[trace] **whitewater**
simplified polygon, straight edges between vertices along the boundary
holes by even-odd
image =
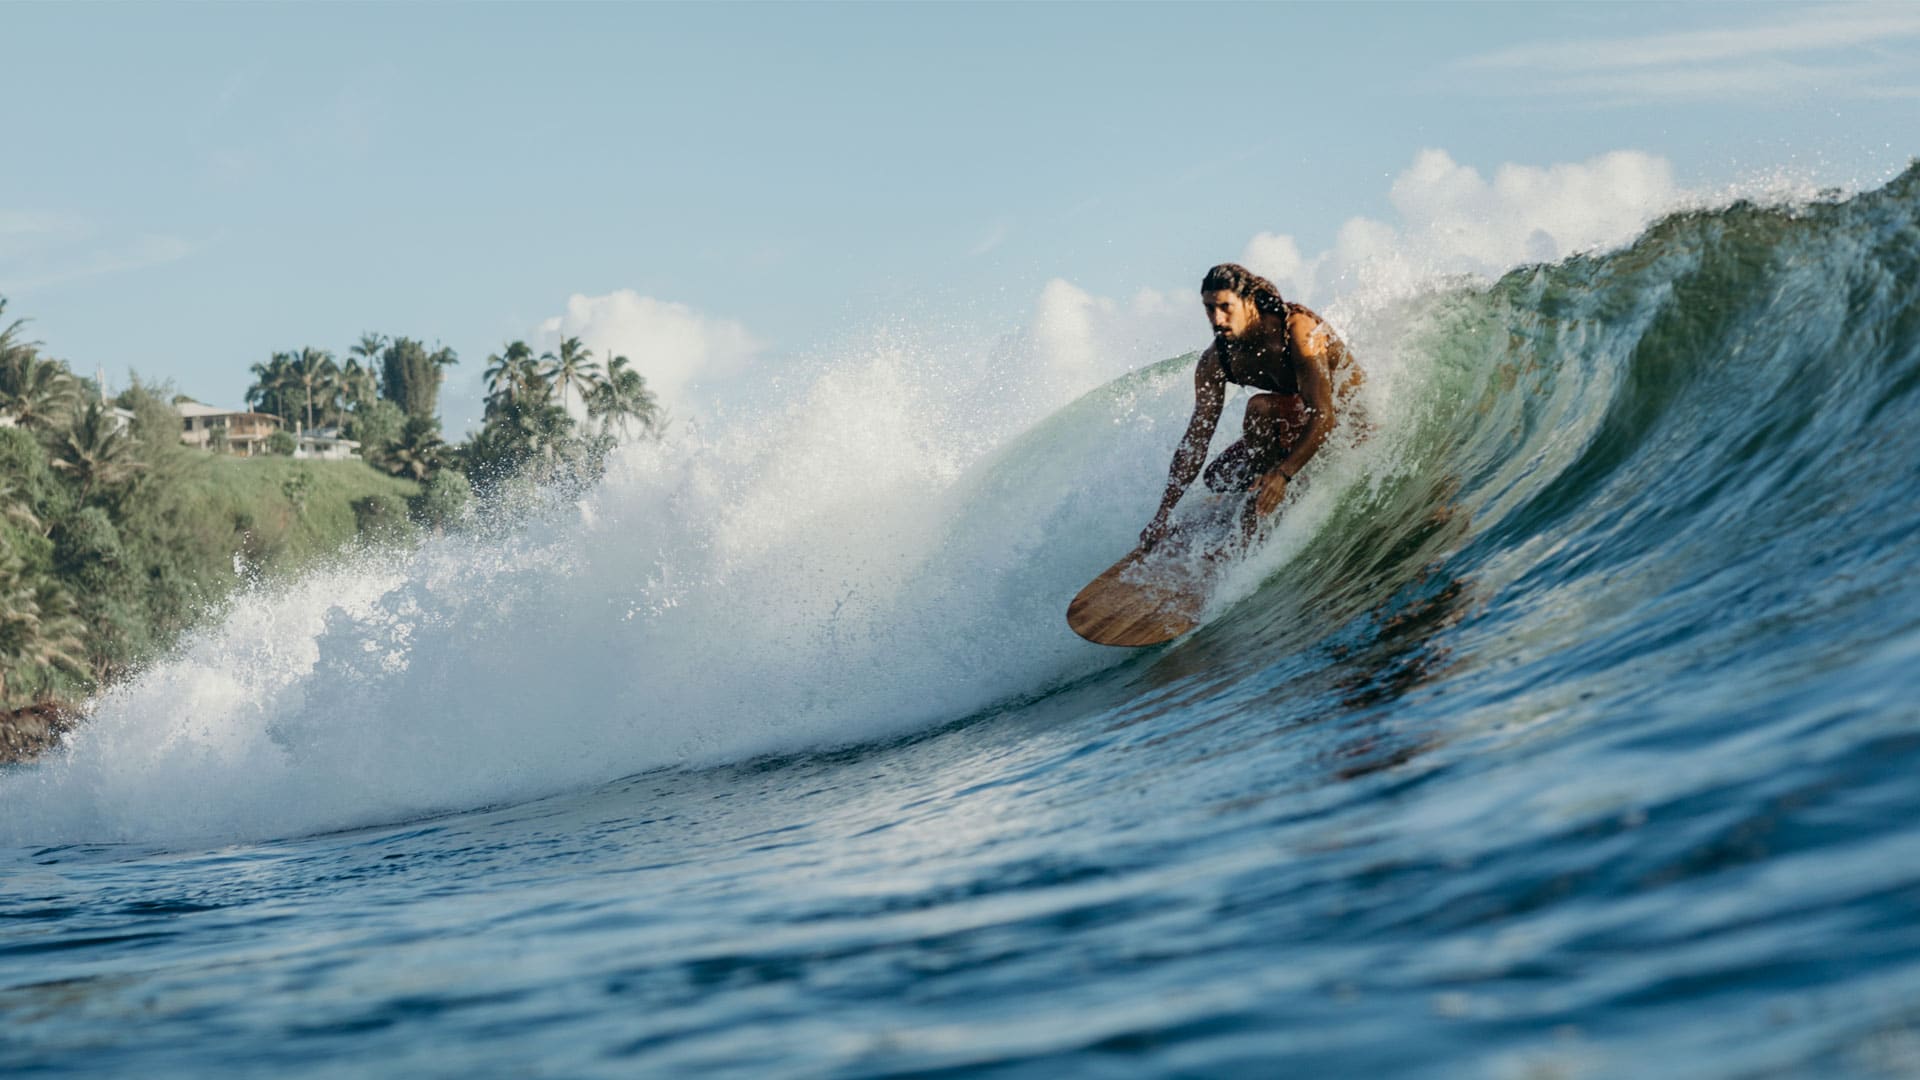
[[[316,573],[242,592],[166,659],[90,704],[91,719],[44,761],[0,772],[0,1068],[12,1075],[627,1075],[636,1071],[736,1075],[1912,1075],[1920,1064],[1920,427],[1920,166],[1865,194],[1698,206],[1664,216],[1626,242],[1480,280],[1440,275],[1327,307],[1367,370],[1365,416],[1306,469],[1273,534],[1222,581],[1200,629],[1167,647],[1127,652],[1082,643],[1063,623],[1072,593],[1130,546],[1152,510],[1192,402],[1191,353],[1120,375],[1062,404],[1015,363],[957,366],[915,349],[877,348],[822,365],[779,408],[624,448],[592,490],[404,552],[351,552]]]

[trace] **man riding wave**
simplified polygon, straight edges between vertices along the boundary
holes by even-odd
[[[1159,510],[1141,534],[1141,543],[1150,547],[1168,534],[1172,510],[1194,479],[1202,474],[1207,448],[1221,417],[1229,382],[1260,390],[1247,401],[1242,437],[1203,470],[1206,487],[1217,492],[1244,491],[1251,494],[1242,517],[1243,535],[1250,536],[1259,522],[1278,508],[1291,481],[1327,440],[1351,392],[1365,377],[1343,343],[1322,318],[1302,305],[1283,300],[1272,282],[1237,264],[1227,263],[1210,268],[1201,285],[1202,300],[1215,336],[1196,366],[1194,413],[1172,461],[1169,479]]]

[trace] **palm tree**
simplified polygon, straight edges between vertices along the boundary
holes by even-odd
[[[421,481],[446,466],[450,459],[450,449],[441,437],[432,420],[421,417],[410,417],[399,438],[387,449],[385,467],[390,474]]]
[[[503,354],[490,355],[485,375],[488,392],[488,410],[491,415],[502,407],[510,407],[545,398],[549,391],[545,371],[534,357],[532,350],[524,341],[514,341],[507,346]]]
[[[380,355],[388,343],[387,335],[370,332],[363,332],[358,342],[348,349],[350,357],[364,362],[363,366],[370,370],[375,368]]]
[[[340,391],[348,407],[357,412],[370,407],[378,398],[377,378],[371,365],[363,365],[358,357],[351,357],[341,369],[339,379]]]
[[[88,674],[81,635],[84,627],[73,613],[72,599],[50,582],[38,590],[25,578],[20,558],[0,549],[0,707],[9,702],[8,668],[44,671],[60,667],[84,678]]]
[[[599,365],[593,361],[591,352],[585,348],[578,337],[562,338],[558,353],[546,353],[540,358],[549,365],[548,374],[560,388],[561,408],[566,409],[570,402],[569,387],[577,381],[589,392],[598,384]]]
[[[64,363],[39,358],[38,343],[24,340],[20,334],[25,320],[15,320],[0,331],[0,416],[9,416],[21,427],[42,431],[57,427],[70,415],[79,396],[79,386]],[[5,301],[0,298],[0,313],[4,313]]]
[[[17,319],[0,330],[0,360],[12,356],[14,351],[20,349],[34,350],[38,344],[22,341],[19,335],[27,320]],[[7,302],[4,297],[0,297],[0,316],[4,316]]]
[[[314,426],[321,428],[339,428],[343,423],[347,410],[345,394],[344,371],[338,365],[331,365],[324,383],[316,389]]]
[[[0,548],[0,709],[11,705],[7,683],[8,670],[14,662],[25,661],[37,642],[39,626],[39,612],[33,589],[21,576],[22,562],[9,551]]]
[[[644,377],[632,369],[628,357],[617,355],[608,360],[605,375],[587,397],[589,418],[605,418],[625,436],[630,422],[638,422],[646,431],[658,430],[662,420],[661,411],[656,398],[646,386]]]
[[[250,369],[256,380],[247,390],[245,400],[249,407],[278,417],[284,422],[293,422],[300,383],[290,368],[289,354],[275,353],[268,364],[254,363]]]
[[[349,406],[357,412],[370,406],[380,396],[379,375],[381,353],[389,343],[386,335],[364,331],[357,343],[348,349],[349,358],[341,370],[341,390]]]
[[[286,357],[289,374],[300,386],[306,417],[306,429],[313,429],[315,421],[315,403],[320,400],[323,418],[330,411],[337,411],[337,407],[332,404],[338,395],[339,370],[330,352],[310,347],[304,347],[296,353],[279,354]]]
[[[48,528],[44,526],[34,512],[27,492],[17,477],[0,473],[0,519],[33,533],[44,536],[48,534]]]
[[[80,482],[83,502],[100,488],[113,486],[131,477],[145,466],[136,456],[136,445],[131,435],[119,418],[100,402],[90,402],[54,445],[52,467],[73,474]]]

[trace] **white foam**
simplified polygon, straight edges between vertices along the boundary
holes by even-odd
[[[406,556],[358,556],[287,585],[242,594],[226,616],[141,677],[103,697],[62,754],[0,780],[0,842],[18,844],[113,840],[173,842],[307,833],[532,797],[661,766],[692,765],[858,742],[955,719],[1124,658],[1075,639],[1061,615],[1074,589],[1128,546],[1150,510],[1190,395],[1185,376],[1143,377],[1089,399],[1019,440],[983,440],[971,410],[951,407],[941,359],[881,349],[834,364],[790,407],[625,448],[592,494],[503,539],[445,538]]]

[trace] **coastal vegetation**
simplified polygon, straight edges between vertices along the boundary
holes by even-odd
[[[282,425],[249,458],[230,454],[226,428],[215,427],[203,447],[182,442],[184,394],[138,378],[112,397],[33,341],[0,297],[0,762],[32,751],[29,727],[42,743],[56,736],[69,705],[155,656],[245,581],[295,571],[357,539],[387,544],[480,522],[495,523],[544,485],[591,483],[620,439],[658,435],[667,419],[628,358],[616,355],[601,365],[576,337],[539,356],[524,341],[511,342],[489,360],[483,428],[459,445],[446,442],[437,412],[439,390],[455,352],[413,338],[365,334],[347,350],[344,364],[327,350],[307,345],[253,364],[245,404]],[[294,456],[301,438],[316,434],[355,441],[359,456],[333,460]]]

